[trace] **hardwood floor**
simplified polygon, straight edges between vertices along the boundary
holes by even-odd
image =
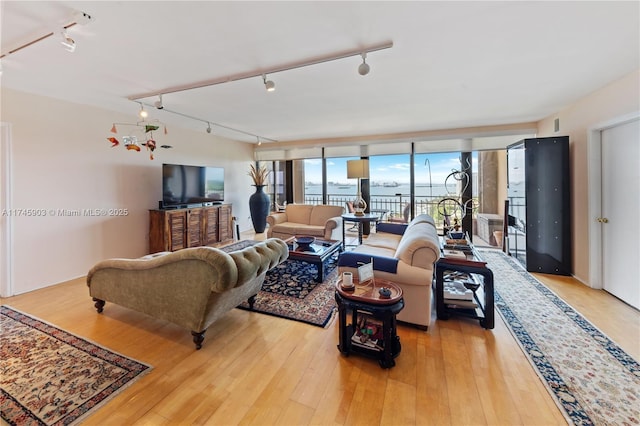
[[[154,370],[84,421],[86,425],[170,425],[205,424],[226,425],[241,424],[272,425],[471,425],[544,425],[567,424],[498,314],[495,329],[486,331],[473,321],[454,318],[444,322],[433,319],[428,331],[400,325],[398,331],[403,347],[393,369],[382,370],[374,360],[358,356],[342,357],[336,348],[338,337],[336,321],[325,329],[283,319],[234,309],[210,327],[201,350],[195,351],[189,331],[109,303],[102,314],[96,314],[83,278],[0,301],[121,353],[152,365]],[[537,275],[540,279],[615,341],[636,359],[640,359],[640,313],[605,292],[590,289],[571,278]]]

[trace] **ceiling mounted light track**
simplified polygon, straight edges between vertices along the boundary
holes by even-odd
[[[71,23],[62,26],[62,35],[63,39],[61,42],[65,47],[65,48],[71,52],[75,50],[76,41],[67,35],[67,30],[77,25],[83,25],[95,20],[92,16],[84,12],[77,11],[73,14]],[[50,37],[57,33],[54,32],[49,32],[43,35],[37,36],[32,40],[15,47],[11,48],[7,51],[0,54],[0,58],[10,55]]]
[[[136,101],[160,94],[165,94],[174,93],[201,88],[257,77],[262,77],[266,88],[268,81],[266,79],[266,75],[300,68],[333,61],[355,56],[361,56],[364,58],[369,53],[393,47],[393,42],[390,41],[328,55],[311,58],[297,62],[277,66],[267,69],[236,74],[209,80],[188,84],[178,86],[168,87],[161,90],[133,95],[128,97],[129,100]],[[368,73],[369,65],[363,62],[360,66],[366,65],[367,72],[361,75]],[[275,83],[273,87],[275,90]]]
[[[220,128],[225,129],[232,132],[238,133],[258,139],[261,144],[262,141],[277,142],[277,140],[270,138],[262,136],[257,135],[253,133],[238,129],[228,126],[193,116],[176,111],[167,108],[163,108],[163,111],[169,113],[177,115],[186,118],[208,124],[207,125],[207,133],[213,132],[213,126]],[[141,108],[140,112],[144,111],[146,113],[147,111],[143,109],[145,105],[151,107],[152,105],[143,102],[137,101],[136,103],[140,104]]]

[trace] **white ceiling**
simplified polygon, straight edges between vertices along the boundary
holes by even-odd
[[[1,46],[2,54],[53,30],[57,34],[3,58],[1,84],[5,87],[135,115],[140,106],[127,97],[146,92],[160,92],[165,88],[262,70],[391,40],[393,48],[368,54],[371,74],[361,77],[356,70],[362,59],[358,56],[269,75],[276,84],[276,92],[268,93],[258,77],[163,96],[166,109],[280,141],[346,137],[529,122],[541,119],[640,67],[640,2],[626,2],[477,2],[317,1],[313,2],[115,1],[89,2],[67,1],[1,1]],[[59,27],[74,21],[74,11],[85,11],[94,21],[70,28],[68,34],[77,41],[75,53],[66,52],[59,43]],[[204,131],[207,124],[150,108],[152,118]],[[254,143],[257,138],[213,127],[216,134]],[[142,100],[152,105],[157,96]]]

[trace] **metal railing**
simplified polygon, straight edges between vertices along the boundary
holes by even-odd
[[[410,194],[397,194],[395,195],[379,195],[371,196],[369,210],[374,211],[386,212],[383,220],[393,219],[404,220],[403,213],[408,206],[410,199]],[[446,198],[453,198],[449,195],[441,195],[437,196],[415,196],[415,216],[425,213],[434,218],[438,229],[442,228],[445,218],[443,212],[438,210],[438,206],[441,201]],[[327,194],[327,204],[332,205],[341,206],[347,208],[347,202],[351,202],[356,197],[342,194],[338,195],[334,194]],[[305,196],[305,204],[322,204],[322,194],[315,194],[307,193]],[[477,209],[472,210],[472,217],[477,217]],[[474,205],[477,205],[477,198],[474,197]]]

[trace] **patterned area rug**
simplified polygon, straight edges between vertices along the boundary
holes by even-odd
[[[227,253],[234,251],[243,249],[247,247],[252,246],[258,243],[260,241],[250,240],[242,240],[237,242],[236,242],[226,246],[220,247],[219,248]]]
[[[0,347],[0,410],[2,419],[12,425],[65,425],[76,424],[135,381],[151,370],[149,366],[113,352],[7,306],[0,306],[0,328],[2,332],[2,341]]]
[[[496,308],[533,366],[569,422],[578,425],[627,425],[640,424],[640,364],[632,358],[587,320],[505,254],[496,250],[482,250],[481,255],[494,273]]]
[[[254,311],[311,324],[316,326],[325,327],[329,324],[336,310],[334,283],[337,277],[337,254],[327,261],[325,268],[325,279],[323,283],[318,283],[314,280],[317,276],[317,267],[308,263],[292,260],[287,260],[268,272],[261,290],[258,294],[254,306]],[[245,302],[238,307],[249,310],[249,303]]]

